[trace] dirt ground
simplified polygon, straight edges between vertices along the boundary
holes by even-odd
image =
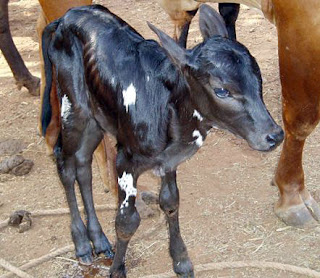
[[[281,148],[271,153],[261,153],[251,150],[246,143],[230,134],[220,131],[214,131],[209,136],[201,150],[190,160],[178,168],[178,181],[181,199],[180,219],[182,235],[188,248],[189,254],[195,266],[215,262],[255,261],[275,262],[308,268],[320,271],[320,228],[300,229],[285,226],[273,213],[273,206],[278,197],[278,190],[270,184]],[[40,100],[36,97],[30,96],[26,90],[18,91],[11,73],[4,59],[0,54],[0,141],[18,139],[24,143],[23,156],[34,161],[34,167],[28,175],[18,177],[7,174],[0,175],[0,222],[8,217],[13,211],[23,209],[30,211],[67,207],[63,190],[58,179],[54,163],[46,154],[44,142],[38,135],[37,126]],[[264,98],[267,106],[274,118],[281,123],[281,99],[278,66],[276,30],[258,11],[242,7],[237,27],[239,41],[246,45],[257,59],[262,71],[264,83]],[[0,230],[0,257],[16,266],[20,266],[32,260],[72,243],[69,230],[69,215],[33,218],[32,229],[20,234],[16,227],[8,227]],[[166,272],[172,269],[168,250],[166,225],[158,225],[162,218],[158,216],[150,219],[143,220],[129,247],[127,259],[128,277],[139,277]],[[11,0],[9,6],[11,30],[16,44],[28,67],[34,75],[40,76],[37,36],[35,30],[39,3],[35,0]],[[146,24],[147,20],[172,35],[173,26],[168,17],[156,3],[143,0],[132,0],[112,1],[102,0],[98,2],[104,4],[129,23],[147,38],[156,38]],[[108,268],[102,265],[96,276],[84,271],[77,264],[73,252],[70,252],[26,271],[35,277],[101,277],[106,275]],[[318,183],[320,179],[318,170],[319,145],[320,133],[316,130],[307,142],[304,160],[306,183],[315,197],[319,201]],[[224,270],[219,270],[195,273],[197,277],[268,277],[307,277],[295,273],[269,269],[243,268],[229,268]],[[94,162],[94,197],[97,205],[114,204],[112,196],[105,193],[97,168]],[[114,220],[115,211],[98,212],[103,229],[111,241],[115,241]],[[189,48],[201,41],[197,17],[192,24],[189,40]],[[159,181],[146,174],[139,182],[154,191],[158,191]],[[0,160],[6,158],[6,154],[1,153]],[[5,270],[0,267],[0,275],[5,274]],[[155,226],[155,232],[146,236]]]

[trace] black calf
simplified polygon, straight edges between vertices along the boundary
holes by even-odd
[[[179,194],[176,182],[176,170],[179,164],[197,152],[212,126],[224,128],[246,139],[250,146],[258,150],[269,151],[282,141],[283,133],[270,116],[262,100],[260,71],[256,62],[243,45],[221,36],[227,32],[223,22],[217,13],[208,6],[202,5],[200,9],[200,28],[205,41],[190,50],[183,49],[168,36],[150,24],[150,28],[159,36],[163,48],[154,40],[146,40],[127,24],[101,5],[71,9],[66,15],[46,28],[43,34],[43,50],[47,79],[44,102],[44,125],[50,117],[50,91],[52,82],[56,82],[61,101],[61,132],[59,144],[56,148],[58,171],[66,192],[72,220],[71,229],[77,256],[82,263],[92,262],[91,240],[96,254],[103,253],[112,258],[111,246],[103,232],[96,216],[92,196],[92,185],[91,162],[93,153],[105,132],[116,137],[118,152],[116,163],[119,189],[119,205],[115,223],[117,236],[116,253],[111,270],[111,277],[125,277],[125,254],[129,241],[139,226],[140,218],[135,206],[136,186],[138,177],[146,170],[153,169],[161,176],[160,206],[166,215],[169,224],[170,250],[175,272],[185,277],[193,277],[193,267],[180,234],[178,218],[179,210]],[[87,227],[82,222],[77,205],[74,190],[75,180],[79,184],[87,216]],[[56,80],[50,80],[52,67],[55,72]]]

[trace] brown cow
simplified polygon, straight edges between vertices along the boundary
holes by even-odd
[[[302,164],[302,156],[304,144],[306,139],[318,124],[320,117],[320,91],[319,87],[320,81],[320,15],[320,0],[239,0],[233,1],[228,0],[224,2],[234,2],[245,4],[262,10],[266,18],[276,25],[278,33],[278,45],[280,76],[282,88],[282,102],[284,127],[286,135],[281,155],[274,179],[274,184],[278,186],[280,193],[280,198],[275,207],[275,212],[283,221],[289,225],[299,226],[317,223],[320,219],[320,208],[308,191],[304,183],[304,174]],[[196,0],[200,2],[223,2],[223,0]]]

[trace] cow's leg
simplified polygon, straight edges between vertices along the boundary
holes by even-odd
[[[185,19],[182,23],[176,23],[175,29],[175,33],[174,38],[175,36],[178,43],[181,47],[186,48],[187,44],[187,39],[190,26],[191,22],[193,18],[196,14],[198,10],[199,9],[197,9],[190,11],[186,11],[185,14],[186,14]]]
[[[116,156],[116,150],[111,140],[108,135],[105,135],[103,139],[99,145],[98,146],[94,153],[95,158],[96,158],[100,173],[100,175],[105,186],[106,193],[107,192],[111,192],[115,197],[117,194],[117,177],[115,164]]]
[[[301,20],[291,15],[300,13],[300,8],[297,6],[298,1],[290,1],[286,2],[273,0],[271,6],[269,6],[269,18],[275,16],[278,34],[278,47],[280,76],[282,88],[282,108],[285,133],[285,140],[274,180],[280,191],[280,197],[275,207],[275,213],[286,223],[290,225],[299,226],[313,224],[320,220],[320,211],[319,207],[306,188],[304,181],[304,175],[302,163],[302,154],[305,141],[317,125],[320,118],[320,93],[319,86],[320,80],[319,76],[320,66],[320,53],[317,41],[320,39],[319,33],[315,33],[314,37],[307,34],[308,21],[311,25],[312,19],[308,17],[304,10],[301,11],[302,16]],[[305,21],[305,25],[300,23]]]
[[[225,22],[227,29],[229,37],[230,38],[234,40],[236,40],[236,35],[235,24],[239,14],[240,6],[239,4],[225,3],[220,3],[219,6],[219,11]]]
[[[43,97],[45,86],[46,81],[45,80],[45,73],[43,56],[42,49],[42,34],[45,27],[48,23],[45,18],[45,16],[43,13],[42,9],[40,7],[40,11],[38,16],[36,29],[37,31],[39,43],[39,49],[40,69],[41,73],[40,94],[40,102],[41,100],[40,107],[40,115],[43,113],[42,112],[42,107]],[[39,134],[42,134],[41,120],[41,116],[39,117],[38,128]],[[47,147],[51,148],[48,151],[49,154],[52,154],[54,145],[50,145]]]
[[[315,127],[319,120],[319,106],[318,102],[308,103],[304,104],[293,98],[286,98],[288,95],[284,92],[283,107],[283,113],[285,133],[285,139],[281,155],[274,179],[275,183],[278,187],[280,192],[280,198],[275,207],[275,212],[286,224],[296,226],[301,226],[309,224],[315,224],[315,220],[320,221],[320,211],[319,207],[306,188],[304,182],[304,175],[302,163],[302,156],[304,144],[307,137]],[[308,107],[308,113],[303,109],[300,107]]]
[[[169,242],[170,254],[173,260],[173,267],[175,272],[181,277],[194,277],[192,261],[189,258],[187,250],[180,233],[179,222],[179,193],[178,188],[176,182],[176,171],[170,173],[166,173],[161,179],[161,187],[159,199],[160,207],[164,211],[167,220],[169,224]]]
[[[118,200],[119,204],[115,222],[116,234],[117,235],[116,252],[113,263],[110,269],[110,277],[118,277],[116,278],[126,277],[125,262],[125,256],[128,244],[131,238],[139,226],[140,222],[140,216],[135,206],[136,192],[136,187],[138,175],[138,169],[135,169],[132,164],[126,156],[121,148],[118,148],[117,162],[118,182],[119,186],[118,191]]]
[[[76,178],[79,185],[86,213],[87,219],[87,225],[88,235],[93,244],[94,248],[96,254],[105,254],[109,258],[113,257],[112,247],[107,238],[103,232],[95,211],[92,193],[92,159],[93,153],[103,137],[102,133],[94,120],[90,120],[87,124],[86,128],[82,134],[81,143],[79,148],[75,154],[76,160]]]
[[[32,75],[26,67],[13,41],[9,26],[8,5],[8,0],[0,0],[0,48],[7,62],[10,67],[16,81],[19,91],[22,87],[26,87],[31,95],[39,95],[39,89],[40,79]]]

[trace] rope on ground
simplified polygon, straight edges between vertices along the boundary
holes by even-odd
[[[70,213],[69,208],[58,208],[60,209],[42,210],[37,210],[33,212],[31,212],[31,216],[35,217],[48,216],[61,215],[68,214]],[[96,211],[112,210],[116,210],[118,208],[114,205],[99,205],[95,207]],[[0,223],[0,229],[7,227],[9,224],[9,218],[7,218],[7,219],[1,222]],[[82,213],[84,211],[84,207],[79,207],[79,209]]]
[[[18,277],[25,278],[32,278],[34,277],[30,275],[23,271],[19,268],[16,267],[12,265],[8,262],[1,258],[0,259],[0,266],[7,270],[11,272],[10,274],[14,274],[18,276]]]
[[[32,260],[18,268],[14,268],[17,270],[23,272],[22,270],[26,270],[39,265],[53,258],[74,250],[74,246],[73,244],[59,249],[53,252],[36,259]],[[145,238],[150,236],[162,226],[165,221],[165,218],[160,216],[159,219],[158,223],[145,233],[134,240],[135,241],[140,239],[141,238]],[[52,215],[60,214],[65,213],[69,213],[69,209],[58,209],[56,210],[36,211],[32,214],[37,216]],[[8,278],[12,276],[12,275],[17,273],[6,267],[4,267],[8,270],[12,272],[1,276],[0,277],[1,278]],[[96,209],[97,210],[116,209],[116,207],[113,208],[109,206],[97,206]],[[17,274],[19,277],[26,278],[32,278],[32,276],[20,276]],[[1,262],[0,260],[0,265],[2,265]]]
[[[291,265],[273,262],[253,261],[238,261],[234,262],[224,262],[212,263],[197,265],[194,267],[196,273],[210,271],[214,271],[226,269],[231,268],[248,268],[246,267],[265,269],[267,268],[281,270],[281,271],[290,272],[303,275],[306,277],[320,278],[320,272],[315,271],[310,269]],[[173,272],[166,272],[166,273],[144,276],[141,278],[166,278],[177,277]]]
[[[32,260],[29,262],[19,267],[19,269],[20,271],[29,269],[33,267],[37,266],[53,258],[61,255],[74,250],[74,245],[72,244],[56,250],[51,253],[45,255],[36,259]],[[8,278],[12,276],[13,274],[17,274],[16,273],[10,270],[12,272],[1,276],[0,277],[1,278]],[[32,276],[28,276],[30,275],[26,276],[21,276],[19,277],[28,278],[32,278]]]
[[[237,261],[235,262],[224,262],[212,263],[196,265],[194,268],[196,273],[210,271],[215,271],[231,268],[247,268],[247,267],[264,269],[269,268],[303,275],[309,277],[320,278],[320,272],[306,268],[285,264],[273,262],[253,261]],[[69,245],[36,259],[32,260],[18,268],[13,266],[4,260],[0,258],[0,266],[12,272],[1,276],[0,278],[8,278],[15,274],[23,278],[31,278],[33,277],[23,271],[41,264],[53,258],[74,250],[74,245]],[[56,209],[58,210],[40,211],[34,212],[35,216],[52,215],[56,215],[69,213],[69,209]],[[161,217],[156,225],[141,236],[141,238],[147,237],[156,232],[165,220]],[[166,278],[175,277],[175,275],[172,271],[166,273],[144,276],[141,278]],[[97,206],[96,210],[116,209],[115,207],[107,206]],[[134,240],[140,240],[140,236]]]

